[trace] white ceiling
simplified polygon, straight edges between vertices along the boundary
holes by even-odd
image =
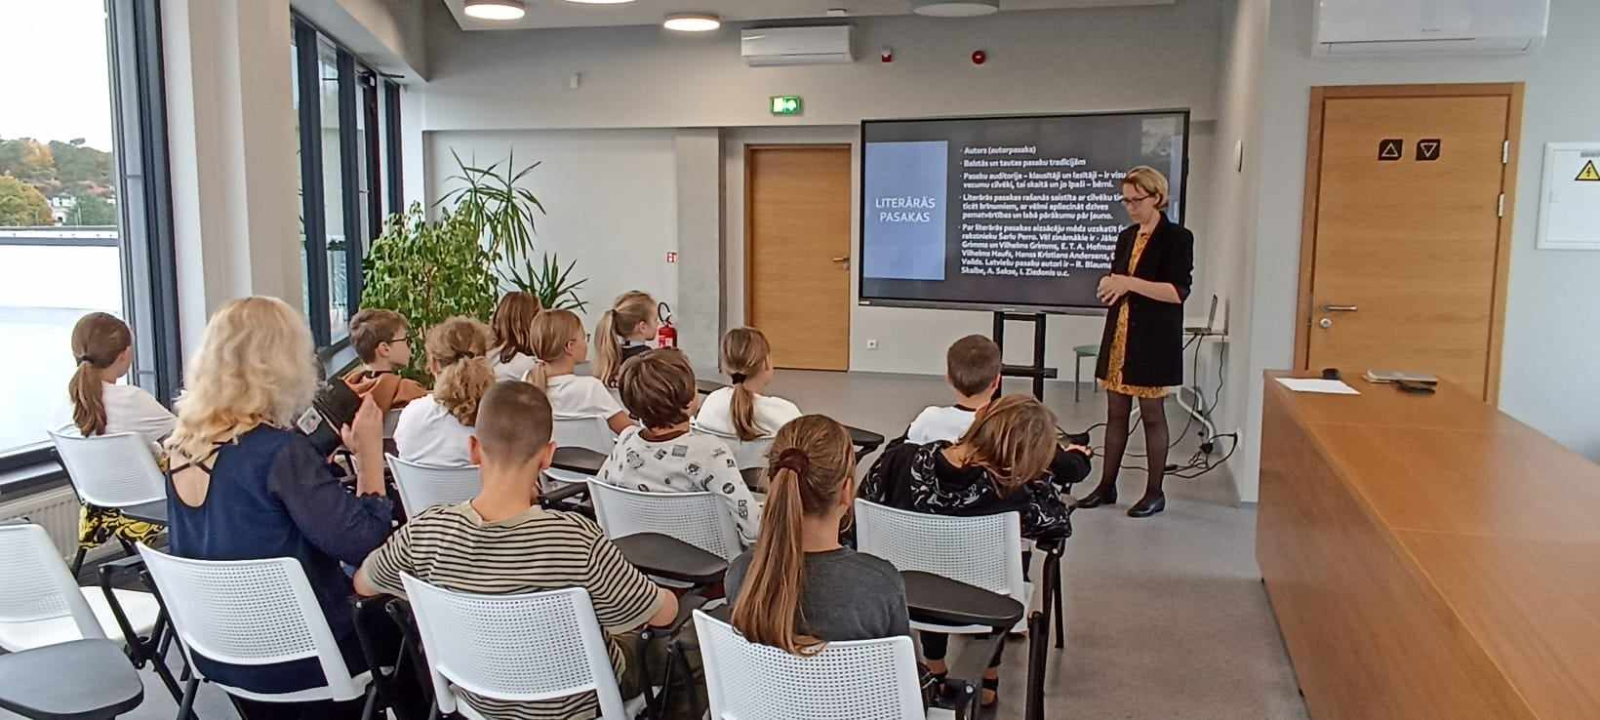
[[[852,16],[889,15],[910,14],[911,0],[638,0],[623,4],[606,5],[584,4],[559,0],[525,0],[528,12],[521,20],[510,22],[490,22],[467,17],[462,11],[463,0],[443,0],[462,30],[492,30],[639,25],[658,25],[667,14],[677,12],[711,12],[728,22],[818,18],[825,18],[830,8],[844,8]],[[1175,4],[1177,0],[1001,0],[1001,12],[1081,8]]]

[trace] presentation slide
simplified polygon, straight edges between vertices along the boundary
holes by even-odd
[[[1089,312],[1104,311],[1095,295],[1096,285],[1110,269],[1117,235],[1130,221],[1120,202],[1120,180],[1129,168],[1147,164],[1166,174],[1172,187],[1168,216],[1181,223],[1187,164],[1188,111],[1117,114],[867,121],[862,125],[860,303],[870,305]]]

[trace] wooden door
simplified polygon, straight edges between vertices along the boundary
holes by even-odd
[[[1520,114],[1520,85],[1353,88],[1322,88],[1313,98],[1311,149],[1307,183],[1308,252],[1302,252],[1301,343],[1297,344],[1302,368],[1338,367],[1347,372],[1388,369],[1433,373],[1484,399],[1494,399],[1497,390],[1509,238],[1517,118]]]
[[[763,331],[771,343],[773,361],[776,367],[842,371],[848,369],[849,353],[851,230],[851,151],[849,146],[749,146],[746,150],[746,190],[747,324]]]

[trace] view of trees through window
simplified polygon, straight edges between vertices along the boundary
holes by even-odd
[[[92,147],[84,137],[65,140],[27,137],[7,138],[0,135],[0,226],[111,226],[117,224],[116,187],[113,177],[113,160],[110,150]]]

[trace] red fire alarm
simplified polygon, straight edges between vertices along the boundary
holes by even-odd
[[[885,45],[880,51],[880,58],[882,63],[889,63],[893,62],[893,49]]]
[[[981,65],[985,63],[987,59],[987,53],[983,50],[975,50],[971,55],[972,62],[977,65]]]

